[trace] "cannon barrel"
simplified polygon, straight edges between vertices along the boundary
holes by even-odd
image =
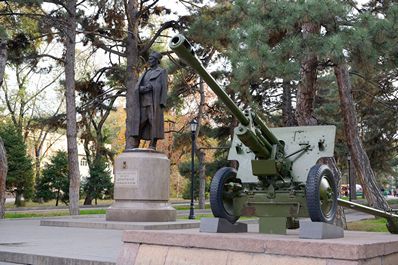
[[[227,107],[243,126],[249,126],[250,120],[246,114],[239,108],[225,92],[216,81],[205,69],[201,62],[198,58],[192,46],[184,36],[179,33],[170,40],[169,46],[178,56],[182,61],[193,68],[198,74],[208,85],[219,98]],[[257,156],[265,158],[269,157],[271,150],[270,146],[277,145],[283,153],[283,148],[281,144],[268,128],[258,115],[252,115],[253,123],[261,132],[263,137],[259,137],[254,133],[249,133],[249,130],[242,130],[238,135],[242,142],[251,148],[255,152]],[[245,135],[241,135],[243,131]]]
[[[170,47],[183,61],[185,63],[192,67],[199,75],[208,85],[227,107],[238,120],[241,124],[245,126],[249,125],[250,121],[234,102],[230,98],[225,92],[219,85],[215,79],[206,71],[201,62],[197,57],[192,46],[184,36],[180,34],[178,34],[172,38],[169,45]]]

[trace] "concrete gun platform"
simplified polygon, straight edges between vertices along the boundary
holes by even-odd
[[[300,239],[297,230],[290,230],[287,235],[270,235],[255,233],[224,234],[216,233],[201,233],[191,230],[182,230],[178,231],[125,231],[123,235],[124,246],[118,260],[117,265],[138,264],[164,265],[175,264],[205,265],[209,264],[228,265],[245,265],[262,264],[283,265],[287,264],[304,265],[398,265],[398,236],[387,233],[377,233],[345,231],[345,238],[317,240],[311,239]]]

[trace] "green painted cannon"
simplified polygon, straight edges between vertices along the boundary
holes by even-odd
[[[238,162],[239,166],[237,170],[230,167],[225,167],[218,170],[212,180],[210,190],[210,204],[214,216],[226,219],[232,223],[236,222],[241,216],[259,216],[260,232],[269,233],[286,234],[286,228],[297,228],[298,224],[294,219],[300,217],[310,217],[311,221],[333,223],[336,215],[338,193],[337,184],[332,171],[327,165],[318,163],[321,158],[333,156],[336,126],[310,126],[275,128],[268,128],[259,115],[250,110],[242,110],[235,104],[214,79],[205,69],[195,53],[193,48],[183,35],[178,34],[171,39],[169,46],[179,57],[186,64],[192,67],[214,92],[240,123],[234,130],[234,134],[228,156],[228,160],[234,160]]]

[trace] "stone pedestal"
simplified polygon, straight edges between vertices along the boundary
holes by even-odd
[[[124,152],[115,159],[115,173],[114,202],[108,209],[106,215],[106,221],[145,222],[163,222],[176,220],[176,210],[172,208],[169,202],[169,190],[170,162],[165,154],[149,149],[133,149]]]

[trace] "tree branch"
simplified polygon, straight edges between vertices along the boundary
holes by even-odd
[[[55,60],[59,62],[64,64],[65,62],[65,60],[61,58],[59,58],[49,54],[42,54],[38,55],[30,56],[26,57],[26,59],[33,59],[38,58],[36,59],[45,58],[47,57]]]
[[[92,42],[92,44],[96,47],[103,49],[103,50],[113,54],[117,55],[121,57],[126,57],[125,53],[120,52],[112,49],[106,45],[106,44],[101,41],[97,39],[93,39]]]
[[[25,103],[27,103],[34,99],[35,98],[46,89],[57,81],[59,77],[63,74],[64,74],[64,71],[62,71],[56,78],[42,88],[29,98],[27,99]]]
[[[113,105],[118,96],[123,93],[122,91],[118,91],[114,96],[108,106],[109,106],[109,107],[106,111],[104,115],[100,121],[98,125],[98,127],[102,129],[102,127],[104,123],[109,115],[111,110],[112,110]]]
[[[154,0],[154,2],[149,5],[145,7],[142,5],[146,2],[149,2],[147,1],[142,1],[141,3],[139,12],[137,13],[137,17],[139,17],[144,13],[149,10],[159,2],[159,0]]]
[[[169,28],[173,28],[174,26],[177,22],[173,20],[172,21],[168,21],[162,24],[162,25],[153,36],[151,39],[145,46],[141,51],[141,53],[144,53],[148,51],[151,46],[152,46],[155,41],[163,31]]]

